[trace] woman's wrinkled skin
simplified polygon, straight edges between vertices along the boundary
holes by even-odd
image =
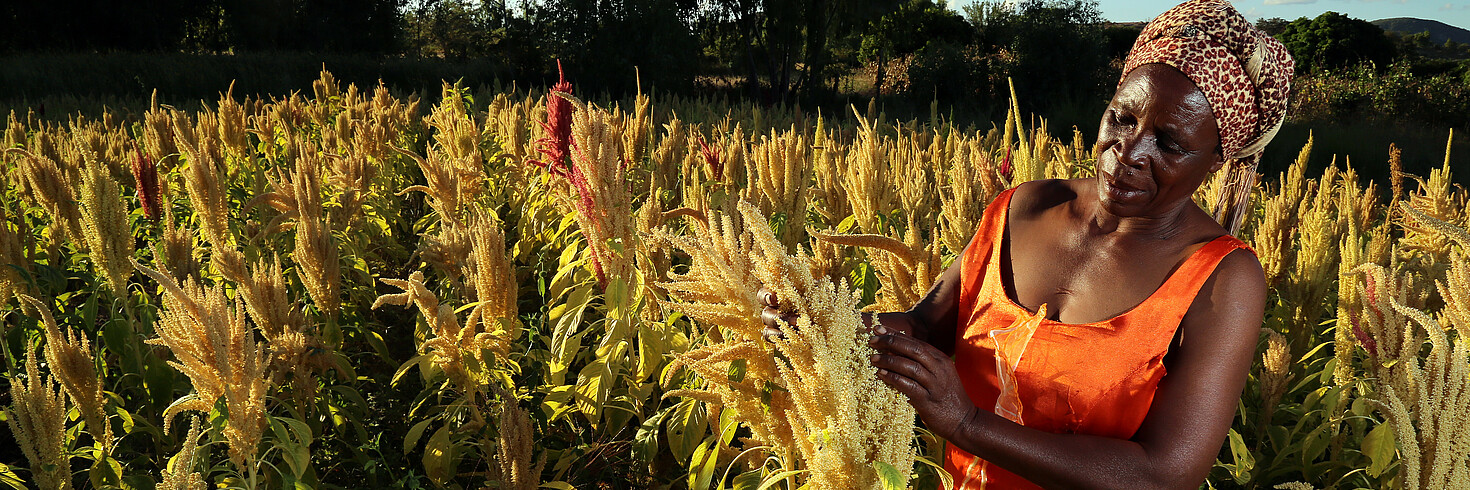
[[[1259,262],[1252,254],[1238,250],[1224,259],[1193,301],[1164,360],[1166,370],[1145,421],[1131,440],[1074,434],[1056,434],[1023,427],[972,404],[951,359],[959,320],[960,260],[956,260],[921,301],[906,312],[877,313],[881,325],[869,343],[880,352],[871,359],[883,382],[906,394],[929,429],[964,450],[1047,488],[1197,488],[1206,476],[1225,437],[1246,380],[1263,315],[1266,287]],[[1145,301],[1194,250],[1226,232],[1191,200],[1192,193],[1225,162],[1219,150],[1218,128],[1206,98],[1186,76],[1168,65],[1152,64],[1130,72],[1103,115],[1096,145],[1098,177],[1091,179],[1037,181],[1019,186],[1012,199],[1001,259],[1003,285],[1013,301],[1032,311],[1047,303],[1051,319],[1068,323],[1086,323],[1112,318]],[[770,328],[783,319],[773,294],[763,289],[761,299],[768,307],[762,317]]]

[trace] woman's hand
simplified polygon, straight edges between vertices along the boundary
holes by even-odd
[[[783,322],[794,327],[800,315],[786,313],[779,310],[779,301],[774,291],[762,286],[758,293],[758,299],[764,308],[761,314],[761,319],[764,325],[763,336],[768,341],[784,338],[780,329]]]
[[[878,377],[891,387],[906,395],[928,428],[939,436],[949,441],[960,428],[974,418],[979,410],[970,400],[959,377],[953,361],[940,350],[909,335],[892,331],[880,325],[869,344],[879,352],[871,358],[871,364],[878,368]]]
[[[781,311],[778,298],[774,292],[763,286],[758,292],[758,298],[764,308],[761,314],[761,319],[764,325],[763,336],[769,342],[783,337],[780,328],[782,322],[794,326],[801,316]],[[878,318],[890,330],[908,334],[912,334],[916,329],[913,318],[906,312],[888,312],[884,313],[860,313],[864,326],[864,332],[872,334],[874,326],[874,317]]]

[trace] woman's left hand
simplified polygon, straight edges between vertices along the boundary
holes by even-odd
[[[919,415],[931,431],[947,440],[952,439],[962,425],[974,418],[978,410],[968,396],[951,359],[936,347],[915,338],[879,326],[878,333],[870,341],[870,345],[879,351],[870,361],[878,370],[878,376],[884,382],[907,396]]]

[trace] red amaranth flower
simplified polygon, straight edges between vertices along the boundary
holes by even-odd
[[[541,124],[548,134],[537,141],[538,151],[545,156],[545,160],[533,162],[555,175],[566,177],[572,171],[566,162],[571,141],[572,105],[569,101],[555,94],[555,92],[571,93],[572,87],[566,80],[560,61],[558,61],[559,82],[552,87],[552,92],[547,97],[547,121]]]
[[[1364,297],[1370,300],[1365,302],[1372,310],[1375,315],[1380,318],[1384,316],[1384,312],[1380,311],[1375,301],[1371,300],[1377,296],[1375,277],[1370,273],[1365,275],[1365,293]]]
[[[1000,171],[1003,176],[1008,179],[1012,176],[1011,153],[1011,149],[1007,148],[1000,167]]]
[[[572,204],[577,213],[588,218],[605,214],[605,210],[599,208],[593,198],[594,192],[584,173],[575,165],[570,165],[562,175],[577,194],[579,198]],[[607,284],[607,278],[603,266],[604,258],[602,252],[602,247],[589,243],[593,272],[600,286],[605,288]],[[589,161],[591,157],[586,154],[586,149],[574,140],[571,143],[571,150],[579,153],[573,160]],[[588,234],[592,230],[583,230],[590,242],[592,234]],[[593,226],[597,226],[603,221],[599,220],[591,220]]]
[[[706,141],[702,134],[696,133],[700,147],[701,154],[708,166],[713,181],[723,181],[723,164],[718,149],[709,145]]]
[[[1350,315],[1351,326],[1353,334],[1373,358],[1377,359],[1378,355],[1376,342],[1372,337],[1359,327],[1356,315]]]
[[[138,150],[134,143],[133,159],[130,163],[130,169],[135,181],[136,194],[146,219],[155,220],[161,215],[161,190],[155,163]]]

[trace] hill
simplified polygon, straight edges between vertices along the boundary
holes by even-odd
[[[1449,25],[1439,21],[1414,18],[1391,18],[1372,21],[1372,23],[1387,31],[1393,31],[1408,35],[1427,31],[1430,35],[1431,42],[1435,44],[1442,44],[1447,40],[1453,40],[1460,43],[1470,43],[1470,30]]]

